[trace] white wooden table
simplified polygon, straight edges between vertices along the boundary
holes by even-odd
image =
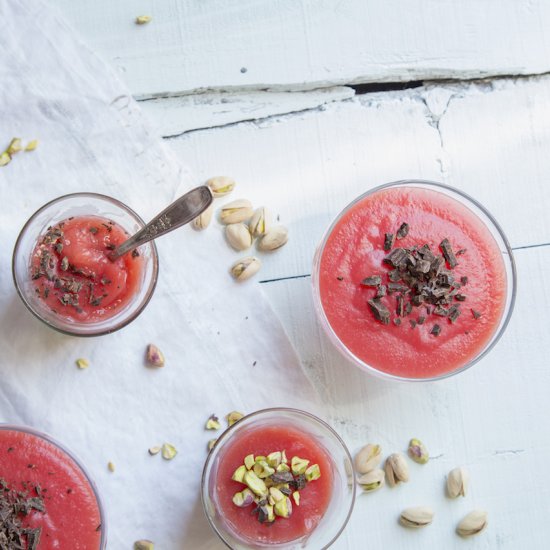
[[[359,497],[349,526],[334,547],[340,549],[384,548],[431,549],[471,548],[546,549],[550,544],[550,422],[550,366],[548,359],[550,293],[547,283],[550,266],[550,43],[550,2],[543,0],[447,0],[414,2],[407,0],[187,0],[130,0],[83,2],[52,0],[92,47],[117,69],[167,142],[200,180],[216,174],[233,175],[253,202],[269,204],[291,230],[291,243],[267,261],[261,273],[263,288],[293,342],[307,372],[326,401],[326,417],[354,451],[367,442],[380,442],[386,452],[405,450],[410,437],[421,437],[433,455],[428,466],[411,465],[411,481],[406,485]],[[464,374],[438,383],[404,384],[381,382],[346,363],[324,338],[315,319],[309,277],[314,249],[330,219],[351,199],[377,184],[404,178],[422,178],[445,182],[471,194],[485,205],[502,224],[515,251],[519,282],[516,310],[506,334],[489,356]],[[490,526],[480,537],[464,542],[453,533],[457,522],[467,511],[479,507],[489,511]],[[396,525],[401,508],[427,503],[437,511],[433,525],[414,533]],[[447,500],[443,492],[445,474],[456,465],[466,465],[472,476],[470,495],[458,501]],[[138,26],[132,22],[140,13],[154,16],[150,25]]]

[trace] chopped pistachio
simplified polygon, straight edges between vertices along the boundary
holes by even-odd
[[[152,17],[148,15],[139,15],[141,16],[137,16],[135,22],[138,25],[143,25],[149,23],[152,19]]]
[[[292,503],[288,497],[284,497],[282,500],[278,501],[274,504],[274,511],[275,515],[285,518],[289,518],[292,513]]]
[[[111,472],[115,472],[115,464],[112,462],[108,462],[108,470]]]
[[[214,447],[217,441],[217,438],[214,438],[209,440],[207,446],[209,451],[211,451]]]
[[[242,492],[238,492],[234,494],[233,499],[232,498],[234,504],[239,507],[245,507],[251,505],[254,501],[254,494],[249,488],[245,488]]]
[[[10,156],[22,150],[22,146],[21,139],[19,138],[13,138],[10,143],[6,151]]]
[[[283,464],[287,464],[288,462],[287,455],[285,450],[283,450],[281,454],[281,461]]]
[[[5,151],[0,154],[0,167],[2,166],[6,166],[11,160],[11,156]]]
[[[255,457],[255,462],[260,463],[258,462],[266,461],[267,459],[267,457],[265,456],[259,455]]]
[[[249,470],[244,473],[243,481],[255,494],[262,497],[267,496],[268,490],[266,485],[264,481],[257,476],[253,471]]]
[[[219,430],[221,426],[218,418],[216,415],[212,414],[207,420],[205,428],[208,430]]]
[[[253,454],[250,454],[245,457],[244,462],[245,466],[248,470],[252,469],[255,464],[255,459]]]
[[[270,523],[274,521],[275,517],[274,511],[272,505],[264,504],[259,507],[259,513],[258,518],[261,523],[267,522]]]
[[[243,481],[244,475],[247,470],[245,466],[243,465],[242,465],[237,468],[233,474],[231,479],[238,482],[243,483],[245,483]]]
[[[25,151],[30,152],[30,151],[34,151],[37,147],[38,145],[38,141],[39,140],[35,139],[28,142],[25,148]]]
[[[300,502],[300,495],[299,491],[294,491],[292,494],[293,499],[296,505],[299,506]]]
[[[83,358],[80,358],[76,360],[76,364],[79,369],[85,369],[89,367],[89,365],[90,365],[88,360]]]
[[[244,417],[244,414],[240,412],[236,411],[231,411],[226,417],[229,426],[233,425]]]
[[[276,468],[281,464],[282,460],[282,454],[280,451],[276,451],[269,454],[266,458],[267,463],[273,468]]]
[[[161,447],[159,446],[154,446],[150,448],[149,447],[148,451],[151,456],[158,454],[161,450]]]
[[[255,466],[254,464],[253,470],[256,475],[261,478],[266,478],[270,476],[275,473],[275,469],[269,466],[266,460],[262,460],[260,461],[256,461]]]
[[[286,497],[285,496],[279,489],[274,487],[270,487],[269,490],[269,494],[275,502],[279,502],[279,501],[284,499]]]
[[[177,454],[177,449],[172,445],[168,443],[164,443],[161,450],[162,452],[162,456],[164,459],[169,460],[173,459]]]
[[[276,469],[277,472],[288,472],[290,471],[290,467],[286,463],[282,463],[278,465]]]
[[[309,464],[309,460],[300,458],[301,457],[294,456],[291,461],[291,465],[292,473],[296,475],[304,474]]]
[[[165,361],[163,354],[157,346],[153,344],[149,344],[147,347],[146,356],[148,364],[155,367],[164,367]]]
[[[408,454],[411,459],[415,462],[422,464],[426,464],[429,459],[429,453],[427,449],[423,443],[418,439],[414,438],[410,440],[408,450]]]
[[[154,550],[154,544],[152,541],[146,540],[139,540],[134,543],[134,550]]]
[[[322,476],[321,475],[320,469],[318,464],[314,464],[310,466],[305,470],[305,474],[307,481],[313,481],[318,479]]]

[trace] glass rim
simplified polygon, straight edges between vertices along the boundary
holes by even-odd
[[[406,382],[430,382],[442,380],[456,375],[470,368],[488,354],[502,337],[509,323],[515,305],[517,290],[517,272],[512,248],[501,226],[491,213],[478,201],[466,193],[452,186],[442,183],[429,180],[417,179],[403,179],[379,185],[359,195],[339,211],[325,231],[315,251],[312,274],[312,283],[314,299],[314,308],[323,328],[329,339],[339,352],[357,367],[378,377],[388,380]],[[493,335],[490,341],[482,351],[464,365],[454,370],[433,376],[420,378],[403,376],[392,374],[373,367],[355,355],[341,340],[332,327],[325,313],[320,294],[319,277],[321,258],[328,238],[343,215],[356,204],[368,196],[385,189],[395,187],[405,187],[407,186],[424,186],[445,191],[446,195],[455,194],[464,199],[482,212],[489,220],[505,247],[508,260],[508,266],[511,272],[511,281],[507,281],[506,302],[510,298],[510,303],[506,306],[500,321],[498,330]],[[494,238],[493,232],[486,222],[475,211],[469,210],[488,228]],[[501,253],[506,266],[505,254]]]
[[[158,281],[159,265],[158,251],[154,240],[145,243],[151,246],[153,265],[153,271],[150,283],[143,300],[134,313],[127,317],[121,319],[113,326],[88,333],[80,333],[61,327],[46,319],[36,311],[26,298],[18,282],[16,274],[16,260],[22,239],[31,224],[39,214],[57,203],[74,198],[89,198],[102,200],[113,204],[134,218],[137,223],[144,227],[146,223],[133,209],[121,201],[108,195],[92,192],[74,192],[57,197],[49,201],[33,212],[20,230],[13,249],[11,266],[13,281],[18,295],[29,311],[39,320],[56,331],[67,335],[85,338],[95,337],[113,333],[125,327],[137,318],[143,311],[152,298]],[[90,322],[89,326],[94,325]]]
[[[101,536],[99,550],[105,550],[107,542],[107,523],[105,509],[99,492],[96,484],[81,460],[76,456],[74,452],[69,449],[55,438],[46,433],[31,427],[24,425],[13,424],[5,422],[0,422],[0,430],[7,431],[13,431],[26,433],[44,440],[56,447],[68,456],[74,462],[84,475],[92,490],[98,506],[101,529]]]
[[[239,425],[241,422],[253,420],[257,417],[272,413],[288,413],[306,418],[319,425],[330,433],[335,439],[343,450],[349,462],[351,470],[350,476],[353,480],[351,497],[349,509],[341,526],[329,542],[323,546],[320,550],[324,550],[330,547],[341,535],[348,523],[354,508],[356,494],[355,471],[352,456],[347,446],[340,435],[325,421],[313,414],[300,409],[289,407],[273,407],[258,410],[246,415],[232,426],[227,427],[224,431],[217,439],[215,445],[208,454],[203,469],[201,480],[201,502],[206,516],[211,527],[220,539],[228,548],[232,548],[223,535],[213,522],[207,510],[207,504],[205,500],[205,493],[208,486],[207,476],[211,462],[231,436],[234,427]],[[277,545],[273,545],[274,548],[281,547]]]

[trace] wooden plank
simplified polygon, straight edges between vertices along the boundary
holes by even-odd
[[[389,383],[365,374],[342,358],[322,333],[315,316],[309,279],[288,280],[262,285],[277,315],[281,318],[309,376],[323,396],[330,420],[354,453],[367,441],[381,444],[385,455],[395,451],[405,451],[410,437],[420,437],[428,447],[433,458],[425,467],[410,463],[410,482],[395,489],[384,488],[377,493],[359,496],[351,521],[335,549],[355,549],[368,535],[369,547],[420,550],[427,548],[460,549],[465,543],[454,534],[454,528],[463,515],[477,507],[488,510],[490,523],[487,532],[467,542],[472,548],[544,548],[550,532],[545,517],[550,496],[550,476],[542,464],[550,450],[550,434],[547,423],[536,421],[548,416],[547,389],[550,383],[546,352],[541,343],[547,340],[547,323],[537,321],[545,318],[550,296],[544,279],[550,267],[550,247],[517,251],[517,260],[520,283],[516,310],[506,333],[489,355],[465,373],[438,383],[412,384]],[[420,533],[410,533],[397,525],[397,517],[404,507],[429,504],[436,512],[434,523]],[[455,502],[444,496],[445,475],[457,465],[464,465],[471,474],[470,495]],[[519,471],[525,473],[524,486],[511,497],[510,484]]]
[[[451,0],[388,0],[382,3],[371,0],[249,0],[210,0],[206,2],[156,1],[146,0],[137,4],[132,0],[77,2],[70,0],[52,0],[92,48],[115,66],[136,96],[162,95],[193,90],[243,88],[288,90],[317,88],[337,84],[443,78],[468,78],[499,74],[530,74],[550,71],[550,43],[545,34],[550,22],[550,3],[542,0],[465,0],[458,2]],[[140,14],[152,15],[153,19],[148,25],[136,26],[133,19]]]

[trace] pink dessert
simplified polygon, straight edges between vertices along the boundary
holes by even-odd
[[[502,255],[494,238],[482,220],[463,204],[441,192],[424,188],[403,186],[386,188],[367,196],[348,209],[338,221],[327,239],[320,259],[319,288],[322,306],[329,324],[338,338],[349,351],[362,361],[380,371],[406,378],[428,378],[451,372],[473,360],[488,344],[498,327],[505,309],[507,286],[506,273]]]
[[[2,489],[0,509],[7,519],[0,523],[0,543],[4,536],[12,545],[7,548],[19,548],[14,541],[19,537],[24,549],[57,550],[61,549],[84,550],[96,550],[100,548],[102,527],[99,507],[94,491],[84,473],[71,457],[47,440],[27,432],[9,429],[0,429],[0,485]],[[20,513],[13,513],[14,502],[19,504]]]
[[[312,532],[320,522],[328,507],[332,495],[333,475],[331,461],[326,451],[314,437],[289,425],[249,427],[237,435],[221,452],[219,458],[220,465],[216,474],[214,498],[220,514],[229,529],[240,539],[248,543],[278,544],[298,540]],[[256,475],[261,479],[260,490],[256,485]],[[239,481],[241,475],[252,476],[252,482],[246,477]],[[255,488],[255,494],[249,487]]]
[[[110,318],[127,305],[138,291],[142,280],[143,262],[137,250],[112,261],[108,258],[109,252],[129,237],[126,231],[112,221],[98,216],[78,216],[69,218],[49,228],[47,232],[40,237],[31,259],[31,273],[36,293],[52,311],[66,319],[81,322],[95,322]]]

